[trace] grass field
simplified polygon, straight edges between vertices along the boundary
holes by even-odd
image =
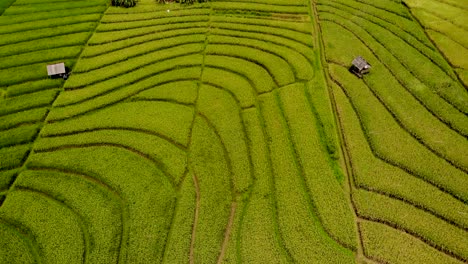
[[[139,0],[134,8],[111,7],[108,0],[0,0],[0,263],[375,263],[467,263],[468,259],[468,83],[468,0],[213,0],[192,5],[158,4],[153,0]],[[372,64],[371,72],[360,79],[348,71],[351,61],[360,54]],[[45,65],[63,61],[72,71],[68,80],[48,78]]]

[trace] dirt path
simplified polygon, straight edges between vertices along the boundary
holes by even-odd
[[[191,243],[190,248],[190,255],[189,253],[190,264],[194,264],[195,263],[194,258],[194,246],[196,235],[196,228],[198,224],[199,211],[200,205],[200,191],[198,182],[198,178],[194,172],[193,175],[193,179],[195,187],[196,195],[196,204],[194,220],[192,231]]]
[[[222,245],[221,251],[218,258],[217,263],[218,264],[220,264],[223,260],[227,247],[229,241],[230,235],[232,228],[234,220],[235,213],[237,208],[237,203],[235,202],[233,202],[231,208],[231,212],[227,227],[226,227],[223,244]]]

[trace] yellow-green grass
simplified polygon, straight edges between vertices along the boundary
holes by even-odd
[[[468,37],[467,35],[468,29],[463,28],[433,14],[426,12],[421,9],[411,9],[411,12],[414,14],[415,18],[419,20],[426,31],[431,30],[438,32],[445,35],[451,39],[456,41],[463,45],[466,49],[468,46]]]
[[[27,143],[33,140],[39,131],[40,125],[36,124],[30,125],[24,125],[16,127],[1,131],[0,136],[0,148],[16,145]]]
[[[422,9],[422,10],[436,15],[441,18],[450,22],[464,29],[468,29],[468,17],[466,16],[467,10],[459,7],[444,3],[443,1],[438,1],[430,0],[426,1],[416,0],[404,0],[405,4],[415,9]]]
[[[367,141],[366,134],[362,130],[359,120],[345,95],[337,85],[334,85],[333,90],[338,108],[338,113],[340,122],[343,129],[344,138],[346,141],[346,151],[350,155],[352,170],[352,182],[356,187],[386,195],[400,200],[438,216],[455,225],[465,229],[468,228],[468,219],[462,215],[468,214],[468,208],[465,203],[456,199],[451,195],[434,186],[420,179],[400,168],[387,163],[375,156]]]
[[[468,94],[455,78],[454,74],[440,68],[426,57],[421,55],[421,53],[398,37],[389,33],[386,29],[377,26],[367,22],[355,16],[351,19],[351,14],[347,16],[341,16],[325,12],[320,15],[324,20],[330,20],[342,25],[365,40],[367,45],[377,44],[381,45],[400,62],[402,66],[407,68],[411,73],[423,83],[427,85],[431,90],[441,95],[444,99],[448,101],[461,111],[466,113],[467,109]]]
[[[329,2],[319,1],[319,10],[328,6],[333,8],[331,9],[339,10],[354,14],[364,18],[372,23],[383,26],[393,33],[403,37],[407,41],[417,44],[420,42],[417,46],[422,47],[433,47],[429,39],[425,36],[424,32],[419,25],[410,19],[409,20],[410,15],[407,9],[403,6],[392,1],[384,0],[380,1],[382,6],[385,2],[387,6],[393,5],[393,13],[383,7],[377,7],[374,2],[368,0],[366,1],[338,0],[334,0]]]
[[[390,54],[380,45],[369,45],[373,42],[365,42],[368,48],[364,47],[364,42],[351,32],[340,25],[330,21],[322,22],[322,28],[326,50],[326,55],[328,61],[342,65],[348,65],[355,56],[361,55],[370,60],[372,65],[376,64],[381,65],[383,64],[387,70],[391,72],[391,76],[386,78],[395,79],[400,83],[399,86],[403,86],[409,92],[424,106],[434,115],[451,128],[463,135],[468,135],[468,125],[466,122],[466,116],[434,93],[425,85],[411,74],[408,70],[403,67],[397,59]],[[380,76],[380,72],[378,75],[370,75],[368,76],[378,80]],[[356,43],[352,47],[348,43]]]
[[[0,38],[0,45],[4,45],[22,42],[35,40],[42,39],[50,37],[53,37],[82,32],[89,32],[93,30],[97,24],[94,22],[84,22],[86,23],[81,23],[69,25],[64,25],[53,28],[53,30],[47,28],[21,32],[10,33]]]
[[[58,133],[39,138],[36,142],[35,151],[44,151],[64,148],[72,146],[109,144],[122,146],[134,149],[150,157],[157,162],[161,170],[171,176],[173,182],[178,184],[183,176],[187,167],[187,161],[185,149],[181,146],[176,144],[168,139],[149,130],[134,128],[107,128],[97,128],[88,132],[84,132],[79,130],[70,132],[62,136]]]
[[[456,69],[457,73],[462,81],[465,85],[468,85],[468,70],[460,69]]]
[[[66,47],[85,44],[86,40],[92,35],[88,32],[81,32],[72,34],[53,37],[43,39],[12,44],[3,46],[0,52],[0,56],[8,56],[26,53],[35,51],[58,48],[62,47]]]
[[[113,263],[118,261],[122,239],[125,217],[124,218],[126,208],[122,206],[121,196],[119,197],[106,186],[99,183],[83,175],[58,171],[51,169],[43,169],[41,170],[27,170],[19,175],[15,184],[14,190],[30,190],[49,197],[47,198],[61,204],[65,211],[70,211],[80,218],[82,231],[80,231],[86,235],[84,236],[86,248],[83,255],[85,260],[92,263]],[[75,253],[73,247],[68,247],[64,249]],[[49,222],[59,222],[50,218]],[[78,249],[75,249],[77,254],[82,252]],[[55,256],[53,261],[59,261]]]
[[[31,252],[30,245],[26,239],[24,235],[19,232],[13,227],[10,225],[5,223],[4,220],[0,219],[0,237],[2,238],[0,241],[0,261],[6,263],[18,263],[31,264],[36,262],[36,256]]]
[[[74,58],[78,57],[81,52],[82,48],[81,46],[71,46],[69,47],[62,47],[40,51],[36,51],[9,56],[2,58],[2,64],[0,67],[0,69],[6,69],[20,66],[27,65],[44,62],[50,62]]]
[[[223,90],[207,85],[203,85],[200,89],[198,103],[198,111],[206,117],[210,122],[221,141],[223,145],[224,154],[229,161],[229,168],[232,174],[232,179],[235,191],[240,193],[248,190],[252,183],[252,171],[248,145],[246,143],[245,128],[241,120],[240,107],[231,95]]]
[[[364,82],[356,78],[343,67],[335,65],[329,65],[331,74],[336,81],[342,86],[346,94],[349,98],[359,118],[363,129],[366,133],[370,145],[376,155],[380,158],[394,165],[398,166],[443,189],[462,200],[467,202],[468,196],[467,188],[462,187],[468,184],[466,174],[432,152],[398,124],[390,112],[388,112],[385,108],[371,92]],[[398,141],[390,140],[398,137]]]
[[[196,99],[197,95],[198,86],[195,81],[179,81],[175,80],[175,81],[170,82],[159,85],[156,85],[150,89],[144,90],[135,95],[131,97],[131,100],[159,100],[163,101],[165,100],[170,101],[174,101],[179,103],[188,105],[195,104]]]
[[[30,148],[29,144],[23,144],[25,145],[20,145],[9,147],[1,148],[0,151],[0,170],[7,170],[16,168],[21,167],[23,162],[26,158],[29,153]]]
[[[41,133],[42,136],[67,133],[75,131],[91,130],[99,128],[108,128],[117,127],[143,129],[153,131],[173,140],[177,143],[187,146],[191,121],[193,117],[194,108],[172,102],[156,101],[135,101],[106,106],[106,108],[73,118],[71,118],[58,122],[54,122],[44,127]]]
[[[313,25],[310,23],[298,22],[284,21],[271,19],[251,18],[223,16],[212,16],[211,20],[215,26],[219,22],[223,23],[234,24],[238,24],[240,30],[243,28],[247,28],[250,26],[256,26],[257,29],[261,31],[264,30],[268,32],[273,32],[276,30],[279,30],[275,32],[285,32],[289,31],[292,33],[305,33],[294,35],[297,36],[302,36],[302,39],[306,40],[306,35],[311,33],[314,31]],[[307,43],[312,44],[312,39],[309,34],[308,38],[309,39]],[[272,30],[273,27],[275,30]]]
[[[124,40],[136,37],[145,36],[152,34],[157,35],[163,33],[180,29],[198,29],[202,28],[205,29],[208,25],[208,21],[203,21],[201,22],[181,23],[165,25],[165,24],[154,26],[116,31],[103,32],[99,32],[99,34],[94,34],[90,39],[88,45],[95,45],[109,43],[121,40]]]
[[[379,194],[362,190],[354,191],[353,196],[357,209],[357,213],[362,217],[376,221],[378,221],[405,231],[412,235],[421,239],[426,243],[450,255],[454,255],[457,258],[464,261],[468,260],[468,231],[462,229],[454,226],[447,222],[428,213],[418,209],[413,206],[395,199]]]
[[[51,104],[55,98],[58,92],[55,88],[51,90],[47,90],[23,95],[5,99],[1,100],[0,111],[0,116],[1,116],[31,109],[36,108],[47,106]]]
[[[41,261],[48,263],[58,263],[69,262],[76,263],[84,261],[82,253],[86,247],[86,241],[85,234],[88,232],[84,228],[82,220],[78,214],[56,199],[40,192],[29,190],[18,189],[10,191],[0,210],[0,219],[4,219],[9,222],[20,223],[20,226],[15,226],[16,229],[25,228],[34,234],[34,239],[33,243],[37,245]],[[18,210],[18,206],[24,207],[22,210]]]
[[[254,32],[235,30],[231,29],[213,28],[210,32],[214,35],[227,36],[236,37],[254,40],[260,40],[268,43],[269,44],[273,44],[285,47],[304,56],[305,58],[313,63],[313,59],[314,55],[313,51],[310,46],[308,46],[296,40],[288,38],[284,36],[279,35],[273,30],[270,32],[261,33],[259,32],[254,33]],[[307,39],[306,37],[303,38]]]
[[[265,93],[270,91],[274,89],[276,85],[273,78],[265,68],[260,65],[252,63],[242,58],[238,58],[232,57],[225,55],[209,55],[205,57],[205,66],[219,68],[233,72],[246,78],[257,93]]]
[[[196,3],[192,5],[181,5],[173,2],[169,2],[163,5],[155,5],[154,2],[144,0],[140,0],[140,4],[133,8],[129,8],[111,7],[107,10],[106,15],[117,14],[129,14],[129,15],[137,13],[148,13],[161,11],[165,11],[168,9],[172,11],[182,9],[187,9],[196,10],[201,8],[205,8],[209,7],[209,3]]]
[[[88,72],[92,70],[103,68],[110,65],[114,66],[110,68],[104,68],[113,75],[120,75],[111,70],[116,68],[131,69],[136,60],[141,64],[145,64],[152,61],[164,60],[166,58],[178,56],[180,54],[170,49],[178,47],[183,49],[190,50],[191,46],[186,45],[197,43],[203,43],[205,39],[205,36],[201,34],[198,35],[193,34],[185,36],[179,36],[169,37],[152,41],[148,41],[144,43],[138,44],[129,43],[129,46],[125,48],[90,58],[81,58],[74,70],[75,73]],[[141,58],[143,56],[151,58],[153,60],[145,60]],[[80,78],[86,78],[84,77],[92,74],[90,73],[86,75],[80,75]],[[198,51],[202,48],[198,46],[194,51]],[[156,56],[160,54],[167,54],[164,56]],[[93,74],[100,73],[100,71],[97,71]],[[108,78],[107,75],[103,76]]]
[[[320,8],[320,10],[330,12],[345,17],[349,17],[349,15],[357,16],[364,19],[359,21],[359,24],[362,24],[364,20],[368,23],[375,26],[384,28],[394,35],[401,39],[409,45],[413,47],[440,67],[446,72],[450,74],[452,73],[450,67],[421,29],[418,24],[403,18],[386,18],[386,12],[369,12],[365,5],[363,6],[357,6],[352,8],[347,5],[345,0],[329,3]],[[345,2],[342,4],[339,2]]]
[[[193,255],[195,263],[215,263],[219,257],[221,248],[224,238],[225,231],[228,226],[232,202],[234,198],[232,178],[232,173],[229,169],[230,165],[223,149],[223,143],[205,118],[197,115],[194,125],[191,137],[192,138],[190,147],[189,160],[191,171],[194,176],[196,188],[199,193],[198,199],[198,216],[196,220],[197,224],[193,226],[194,230],[193,235]]]
[[[311,64],[306,57],[292,49],[290,49],[281,45],[277,45],[260,40],[251,39],[245,38],[238,36],[234,37],[228,36],[222,36],[211,34],[207,41],[211,44],[209,45],[222,44],[220,45],[226,44],[233,45],[237,47],[246,47],[256,49],[260,51],[269,53],[281,58],[282,59],[287,62],[289,66],[292,70],[296,79],[303,80],[307,80],[312,79],[314,75],[314,71]]]
[[[87,15],[82,15],[66,17],[52,18],[44,20],[34,21],[19,23],[12,25],[0,25],[0,34],[6,34],[11,33],[28,31],[36,29],[49,28],[70,24],[76,24],[90,22],[99,21],[101,14],[85,14]]]
[[[444,35],[432,30],[427,30],[429,35],[434,41],[443,54],[447,57],[448,61],[456,68],[468,69],[468,64],[467,60],[468,56],[468,45],[466,48],[454,40],[451,39]]]
[[[357,240],[353,214],[349,205],[349,201],[344,192],[335,192],[342,188],[334,173],[341,173],[333,170],[334,165],[328,154],[325,146],[320,139],[320,134],[317,129],[320,125],[313,113],[305,94],[305,90],[304,85],[297,84],[282,88],[279,92],[279,96],[283,113],[289,130],[300,173],[304,179],[303,183],[312,200],[313,207],[317,215],[317,219],[329,234],[340,243],[353,250],[357,248]]]
[[[307,82],[305,85],[306,90],[305,95],[311,108],[311,110],[317,120],[317,129],[320,134],[320,141],[325,145],[329,155],[333,159],[338,160],[340,156],[338,135],[332,108],[331,101],[329,94],[328,89],[322,85],[325,81],[325,77],[321,75],[317,75],[313,80]],[[335,175],[340,182],[343,182],[342,173],[335,173]],[[338,163],[333,166],[338,169]]]
[[[6,97],[15,97],[20,95],[32,93],[53,88],[58,88],[62,85],[63,81],[64,80],[58,79],[52,79],[48,78],[32,82],[26,82],[14,85],[12,85],[8,86],[6,95],[8,96]]]
[[[267,4],[278,5],[289,6],[287,5],[294,6],[303,6],[307,3],[302,0],[256,0],[255,3],[260,3]],[[212,2],[253,2],[250,0],[212,0]]]
[[[274,188],[277,201],[276,207],[279,226],[279,231],[283,237],[286,248],[294,261],[302,263],[310,262],[325,263],[353,262],[354,256],[353,252],[345,248],[329,236],[318,221],[312,198],[301,170],[298,158],[289,134],[288,128],[282,112],[279,108],[276,92],[271,94],[260,96],[260,107],[262,115],[265,120],[265,127],[267,135],[268,148],[269,148],[274,176]],[[313,252],[321,252],[317,255]],[[305,241],[304,237],[310,238]]]
[[[252,187],[251,196],[245,209],[245,215],[243,219],[240,237],[240,250],[241,260],[246,263],[285,263],[291,260],[285,251],[281,236],[278,229],[275,193],[274,192],[274,184],[270,159],[268,149],[266,143],[265,135],[262,130],[262,121],[257,109],[250,109],[242,112],[243,120],[245,124],[247,135],[247,141],[250,147],[250,153],[252,161],[255,183]]]
[[[198,55],[192,55],[200,52],[203,48],[203,43],[195,43],[191,44],[186,44],[167,49],[164,53],[158,51],[154,51],[141,56],[133,57],[125,61],[122,61],[103,67],[91,72],[85,72],[80,74],[72,75],[65,85],[65,89],[73,89],[89,87],[94,84],[109,80],[106,84],[118,81],[119,85],[129,84],[145,77],[154,75],[156,72],[174,70],[183,65],[199,65]]]
[[[408,263],[438,263],[459,264],[463,263],[431,247],[420,240],[410,235],[382,224],[373,222],[363,221],[359,223],[363,239],[364,249],[364,254],[374,260],[379,261],[388,261],[399,264]]]
[[[177,71],[171,71],[155,76],[125,87],[118,87],[111,92],[99,96],[90,100],[86,98],[66,107],[57,107],[49,114],[48,119],[52,122],[65,119],[72,117],[77,117],[85,114],[119,102],[121,102],[141,92],[152,88],[159,85],[176,81],[180,81],[180,72],[183,72],[188,75],[186,80],[194,80],[190,77],[200,73],[200,68],[193,68],[183,68]],[[79,93],[75,93],[71,91],[61,94],[64,96],[72,96]],[[188,90],[183,92],[188,94],[192,93]],[[80,92],[84,90],[76,90]],[[103,85],[99,87],[105,86]]]
[[[292,21],[290,26],[286,23],[279,24],[276,22],[265,21],[258,19],[253,20],[246,18],[213,17],[212,20],[211,26],[215,29],[235,30],[237,31],[253,33],[257,34],[258,33],[276,36],[285,38],[290,39],[303,44],[307,46],[312,46],[312,39],[310,35],[312,29],[309,26],[308,28],[306,23],[292,23]],[[304,28],[300,29],[302,25]]]
[[[242,46],[233,45],[225,44],[210,44],[206,49],[206,53],[210,55],[227,56],[239,58],[243,59],[249,62],[261,65],[266,69],[275,81],[278,86],[282,86],[293,83],[295,79],[293,71],[287,62],[283,59],[279,57],[269,53],[253,48]]]
[[[88,0],[86,1],[78,1],[68,2],[70,1],[59,3],[55,2],[46,2],[39,4],[22,4],[19,2],[15,3],[6,10],[3,14],[8,16],[12,15],[25,14],[37,12],[49,11],[62,10],[76,8],[84,8],[105,5],[105,0]]]
[[[126,216],[124,224],[120,261],[156,263],[161,261],[175,204],[176,194],[169,177],[163,173],[151,159],[129,149],[108,145],[102,146],[85,146],[68,148],[60,150],[35,153],[29,160],[27,166],[33,168],[50,168],[87,176],[92,181],[106,186],[117,193],[121,197]],[[52,232],[60,238],[71,231],[59,231],[47,228],[47,232]],[[62,218],[58,216],[50,219],[50,226],[54,226]],[[28,213],[24,213],[23,217],[29,219],[37,225],[41,225]],[[41,244],[50,245],[47,241],[37,241]],[[83,256],[82,248],[78,255]],[[6,208],[4,203],[0,211]],[[73,247],[68,247],[68,251],[72,251]],[[65,223],[63,228],[69,228]]]
[[[180,29],[176,29],[155,34],[145,34],[141,36],[133,37],[129,38],[106,43],[102,44],[97,44],[86,47],[81,55],[82,60],[84,58],[94,57],[112,52],[117,50],[121,51],[126,48],[132,45],[136,45],[148,42],[148,41],[161,40],[166,38],[170,38],[178,36],[182,36],[202,34],[206,33],[207,29],[205,28],[184,28]],[[92,36],[99,36],[101,34],[96,34]]]
[[[0,4],[0,15],[14,2],[16,1],[12,0],[4,0],[6,1],[2,1]]]
[[[108,14],[102,18],[101,23],[105,24],[110,23],[116,23],[137,21],[152,20],[156,20],[166,18],[170,18],[174,19],[174,17],[180,18],[185,17],[198,16],[209,15],[210,10],[207,8],[202,8],[198,9],[179,9],[171,10],[168,13],[166,9],[154,12],[145,12],[130,14],[125,14],[121,13],[117,14],[107,13]],[[170,22],[164,22],[164,23],[170,24]],[[163,20],[166,21],[174,21],[172,20]],[[190,18],[187,19],[190,20]]]
[[[0,192],[4,191],[9,189],[10,186],[14,181],[15,180],[18,173],[18,171],[17,169],[14,169],[10,170],[5,170],[0,172]],[[5,197],[1,197],[0,200],[1,201],[3,202],[3,198]]]
[[[161,25],[168,25],[186,23],[190,23],[188,24],[206,21],[209,19],[208,13],[204,15],[185,16],[177,17],[179,16],[172,17],[155,19],[136,21],[131,21],[120,23],[105,23],[101,24],[96,30],[99,32],[117,31],[124,30],[139,28],[151,27]]]
[[[42,121],[45,117],[48,111],[49,110],[45,107],[41,108],[38,108],[19,112],[0,117],[0,129],[4,130],[7,129],[19,126],[20,125],[27,124],[31,124]]]
[[[170,264],[172,263],[189,262],[193,227],[195,217],[196,203],[196,193],[193,174],[187,173],[181,184],[177,198],[178,198],[173,219],[171,224],[171,228],[169,233],[162,263],[166,263]]]
[[[216,11],[223,10],[240,10],[257,11],[273,13],[278,12],[276,13],[297,14],[307,14],[308,11],[306,5],[298,6],[282,5],[278,5],[258,3],[237,2],[223,1],[215,1],[211,3],[211,7]]]
[[[80,8],[67,9],[67,12],[63,12],[63,10],[49,11],[38,12],[34,12],[34,17],[30,14],[17,14],[9,16],[7,15],[0,16],[0,25],[5,25],[21,23],[38,20],[45,20],[53,18],[73,16],[79,15],[96,13],[100,13],[104,12],[107,7],[104,5],[100,5],[100,6]]]
[[[232,72],[226,69],[215,68],[210,66],[205,66],[203,72],[203,77],[202,81],[205,83],[223,90],[231,95],[238,103],[240,107],[244,109],[246,108],[253,107],[255,103],[255,96],[256,92],[246,77],[238,73]]]
[[[410,18],[410,14],[409,13],[398,1],[386,0],[360,0],[352,3],[353,6],[362,6],[361,3],[364,3],[368,5],[367,7],[376,10],[380,9],[386,11],[389,13],[395,14],[404,18]],[[371,8],[374,7],[376,8]]]

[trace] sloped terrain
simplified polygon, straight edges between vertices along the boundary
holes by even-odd
[[[140,0],[135,8],[111,8],[102,0],[41,2],[34,0],[16,0],[0,17],[0,263],[462,263],[468,261],[468,95],[461,71],[453,60],[464,58],[447,54],[444,44],[425,25],[415,1],[365,0],[304,1],[300,0],[212,1],[196,5],[156,4],[154,0]],[[68,80],[46,78],[45,64],[63,61],[73,70]],[[372,64],[371,73],[360,79],[348,71],[349,63],[360,54]],[[450,30],[442,34],[462,43],[464,36]],[[465,11],[465,5],[431,0],[436,5],[449,5]]]

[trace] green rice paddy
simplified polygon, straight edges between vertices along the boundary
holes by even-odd
[[[332,263],[468,263],[468,0],[213,0],[192,5],[159,4],[154,0],[139,0],[134,8],[111,7],[108,0],[0,0],[0,263]],[[72,71],[68,80],[47,78],[46,64],[64,62]],[[373,67],[362,79],[347,71],[353,58],[363,56]]]

